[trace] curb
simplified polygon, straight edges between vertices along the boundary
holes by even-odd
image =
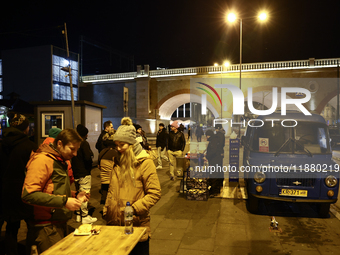
[[[330,207],[330,211],[339,221],[340,219],[340,208],[339,208],[333,204],[331,204]]]

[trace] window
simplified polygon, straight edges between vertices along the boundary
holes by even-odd
[[[71,97],[70,86],[59,85],[58,83],[54,83],[53,86],[53,99],[56,100],[71,100]],[[73,96],[75,101],[79,100],[78,99],[78,89],[77,87],[73,87]]]
[[[51,112],[47,113],[42,113],[42,124],[41,128],[42,132],[41,136],[44,137],[48,137],[49,130],[52,128],[57,128],[64,129],[64,113],[62,112]]]
[[[53,100],[71,100],[70,81],[69,76],[65,77],[68,73],[61,70],[62,67],[71,66],[74,100],[78,100],[78,81],[79,83],[78,74],[78,62],[73,60],[68,61],[66,58],[55,55],[53,55],[52,63],[53,91]]]
[[[257,121],[252,124],[258,127],[251,127],[250,130],[252,138],[250,142],[250,146],[254,151],[265,152],[296,153],[309,153],[313,154],[328,153],[330,152],[328,144],[329,138],[327,134],[327,126],[321,123],[305,122],[299,122],[299,124],[294,127],[284,127],[278,122],[272,124],[271,122],[265,121],[261,128],[261,122]],[[294,122],[286,122],[286,126],[293,126]]]

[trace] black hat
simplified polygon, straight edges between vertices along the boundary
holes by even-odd
[[[9,116],[10,120],[10,126],[18,129],[23,132],[24,131],[26,130],[29,125],[29,121],[28,120],[24,115],[18,114],[14,114],[13,116]]]
[[[142,126],[138,124],[133,124],[136,130],[136,131],[140,128],[142,128]]]
[[[83,125],[82,124],[78,124],[77,129],[78,134],[82,137],[85,137],[88,133],[88,129]]]

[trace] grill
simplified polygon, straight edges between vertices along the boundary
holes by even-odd
[[[276,183],[278,186],[282,186],[305,187],[314,187],[317,178],[315,174],[309,173],[297,173],[293,172],[295,173],[278,173],[276,176]],[[297,185],[292,182],[297,182],[301,183]]]

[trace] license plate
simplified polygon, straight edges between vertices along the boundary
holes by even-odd
[[[282,196],[290,196],[303,197],[307,197],[308,191],[306,190],[290,189],[281,189],[279,195]]]

